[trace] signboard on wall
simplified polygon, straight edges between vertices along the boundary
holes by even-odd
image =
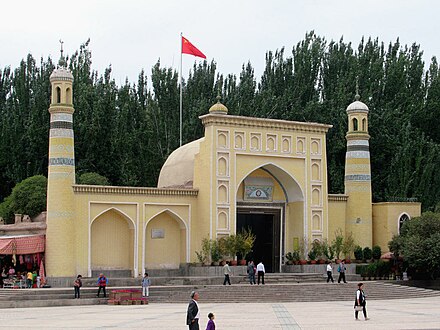
[[[164,229],[152,229],[151,232],[151,238],[153,239],[157,239],[164,238]]]

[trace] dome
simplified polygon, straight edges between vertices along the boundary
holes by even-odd
[[[62,80],[67,81],[73,81],[73,76],[71,72],[67,69],[63,67],[58,67],[60,68],[55,69],[50,76],[50,82]]]
[[[158,188],[175,187],[181,187],[190,188],[193,186],[194,170],[194,161],[195,155],[199,153],[200,145],[204,138],[201,138],[180,147],[171,153],[164,164],[160,172],[158,183]]]
[[[209,113],[220,114],[227,114],[228,112],[228,108],[221,103],[220,102],[220,96],[218,96],[217,99],[217,103],[210,107],[212,108],[209,109]]]
[[[356,100],[348,106],[346,110],[348,112],[346,113],[353,112],[358,112],[356,111],[365,112],[365,111],[367,112],[369,111],[368,106],[364,103],[360,101],[359,102],[360,96],[358,95],[356,95]]]

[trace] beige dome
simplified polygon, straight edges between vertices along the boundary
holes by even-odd
[[[364,103],[360,101],[359,102],[360,97],[357,93],[356,98],[356,100],[347,107],[346,111],[347,113],[352,112],[360,111],[361,112],[367,112],[369,111],[368,106]]]
[[[226,106],[221,103],[220,102],[220,96],[218,96],[217,99],[217,103],[210,107],[212,108],[209,109],[209,113],[222,114],[227,114],[228,112],[228,110]]]
[[[73,81],[73,76],[71,72],[67,69],[63,67],[58,67],[60,68],[55,69],[50,76],[50,82],[62,80],[65,81]]]
[[[193,186],[194,170],[194,159],[196,154],[199,153],[200,145],[204,138],[199,139],[184,145],[173,151],[164,164],[159,175],[158,188],[173,187],[181,187],[190,188]]]

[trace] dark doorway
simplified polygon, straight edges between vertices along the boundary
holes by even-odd
[[[253,259],[256,264],[261,261],[264,263],[266,272],[278,272],[280,264],[280,210],[275,209],[240,208],[237,212],[237,232],[240,232],[242,228],[250,228],[252,232],[257,236],[254,244],[253,251],[248,255],[248,259]]]

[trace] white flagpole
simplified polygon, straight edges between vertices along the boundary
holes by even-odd
[[[182,40],[182,33],[181,31],[180,36],[181,49],[180,68],[180,146],[182,146],[182,126],[183,128],[182,121],[182,49],[183,45]]]

